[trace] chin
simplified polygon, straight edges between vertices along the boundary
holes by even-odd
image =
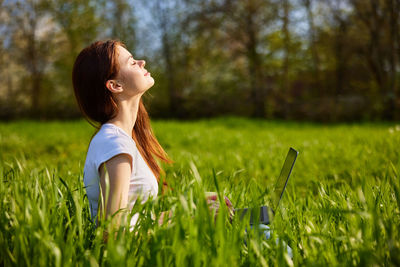
[[[150,89],[154,84],[153,82],[152,84],[145,88],[142,92],[143,93],[144,93]]]
[[[152,87],[155,83],[154,79],[152,77],[151,81],[152,80],[150,83],[149,88],[148,89]]]

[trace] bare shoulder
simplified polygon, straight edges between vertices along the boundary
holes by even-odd
[[[105,163],[107,171],[109,173],[110,177],[123,175],[130,174],[132,171],[132,158],[129,154],[123,153],[121,153],[111,158],[104,163],[101,164],[99,168],[99,172],[101,177],[104,177],[105,173],[104,166]]]

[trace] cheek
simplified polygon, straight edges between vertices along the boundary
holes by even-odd
[[[136,90],[143,90],[143,87],[146,87],[148,84],[148,82],[145,76],[141,73],[132,73],[130,77],[128,77],[129,81],[129,86]]]
[[[140,73],[135,73],[131,78],[133,82],[133,84],[137,86],[138,87],[139,87],[143,84],[144,80],[145,80],[143,75]]]
[[[153,85],[155,80],[151,79],[151,81],[148,77],[144,76],[143,72],[137,71],[121,71],[120,73],[120,77],[121,81],[125,86],[134,90],[139,90],[148,89],[148,87]]]
[[[127,86],[131,87],[135,87],[138,83],[139,79],[140,81],[140,76],[135,72],[121,72],[120,75],[121,82]]]

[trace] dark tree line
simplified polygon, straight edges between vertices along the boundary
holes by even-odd
[[[395,120],[400,118],[400,15],[400,0],[178,0],[117,1],[93,0],[86,1],[70,0],[25,0],[21,1],[1,1],[0,18],[0,74],[4,81],[0,85],[0,118],[7,119],[22,117],[45,118],[67,118],[78,117],[79,113],[72,93],[71,80],[72,65],[76,56],[83,47],[98,39],[114,38],[122,40],[136,57],[146,59],[148,68],[157,82],[145,99],[153,116],[162,117],[191,118],[224,115],[239,115],[272,118],[307,119],[329,121],[367,119]]]

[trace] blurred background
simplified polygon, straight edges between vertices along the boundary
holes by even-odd
[[[78,53],[93,41],[110,38],[123,40],[136,59],[144,59],[157,84],[146,94],[145,101],[151,117],[188,119],[230,115],[276,119],[307,120],[319,121],[396,120],[400,119],[400,0],[164,0],[148,0],[144,1],[122,0],[109,1],[51,0],[1,1],[0,16],[0,120],[7,120],[21,118],[48,119],[68,119],[81,117],[73,95],[71,79],[72,65]]]

